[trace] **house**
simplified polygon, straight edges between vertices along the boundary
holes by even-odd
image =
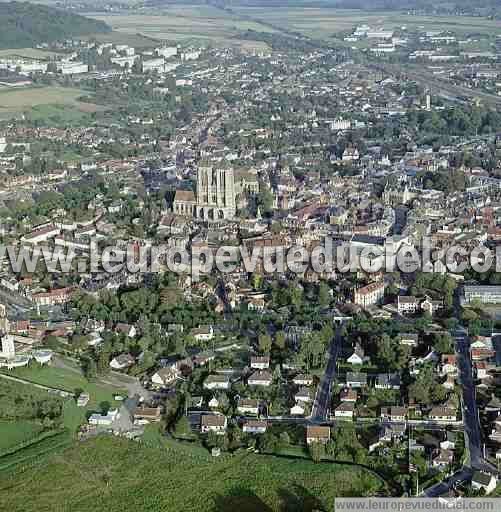
[[[362,348],[359,344],[357,344],[352,354],[347,358],[347,362],[352,365],[359,365],[363,364],[365,359],[364,354],[364,352]]]
[[[470,346],[471,357],[473,361],[478,361],[488,359],[494,356],[495,352],[493,346],[491,337],[483,336],[475,336]]]
[[[134,338],[137,334],[137,330],[136,330],[135,326],[129,324],[123,323],[118,323],[115,327],[115,332],[120,334],[124,334],[126,336],[130,338]]]
[[[132,416],[133,416],[134,423],[140,423],[138,424],[157,422],[161,420],[161,407],[147,407],[139,406],[133,410]]]
[[[355,403],[353,402],[344,401],[335,408],[334,414],[335,418],[344,419],[353,419],[355,407]]]
[[[491,398],[489,402],[486,404],[485,409],[486,412],[495,412],[499,413],[501,410],[501,400],[498,398],[493,394],[491,394]]]
[[[312,426],[308,425],[306,432],[306,442],[308,445],[316,442],[320,443],[325,444],[330,440],[330,426]]]
[[[384,297],[385,287],[384,281],[379,282],[374,282],[367,285],[363,287],[359,288],[354,291],[354,296],[353,300],[354,304],[358,305],[364,308],[368,308],[377,304],[381,303]]]
[[[381,374],[378,374],[376,380],[375,389],[386,389],[399,390],[401,385],[400,375],[396,373],[385,373]]]
[[[256,399],[239,399],[237,405],[237,411],[242,414],[246,414],[259,415],[259,408],[260,402]]]
[[[78,396],[77,401],[77,406],[80,407],[84,407],[88,404],[90,399],[90,395],[87,393],[82,393]]]
[[[417,298],[413,296],[397,296],[397,309],[399,314],[415,314],[419,309],[419,302]]]
[[[305,412],[305,408],[303,404],[301,403],[297,403],[292,407],[290,408],[290,412],[291,416],[304,416]]]
[[[429,414],[429,419],[433,421],[456,421],[456,412],[454,409],[446,407],[433,407]]]
[[[399,341],[401,345],[404,345],[414,347],[418,345],[419,336],[415,333],[401,333],[399,336]]]
[[[181,372],[177,368],[176,366],[171,366],[167,368],[163,368],[154,373],[151,378],[151,382],[155,388],[159,388],[168,386],[172,384],[181,376]]]
[[[357,391],[353,389],[342,389],[340,393],[340,400],[343,402],[355,402],[357,401],[358,395]]]
[[[207,325],[205,326],[200,326],[196,328],[191,329],[190,334],[194,337],[196,341],[209,341],[213,339],[214,335],[214,330],[212,326],[211,325]]]
[[[204,383],[204,389],[214,390],[212,389],[226,390],[230,389],[231,385],[231,381],[229,375],[224,375],[219,374],[215,375],[209,375]]]
[[[120,354],[120,355],[112,359],[110,363],[110,367],[115,370],[123,370],[131,366],[135,363],[135,359],[129,354]]]
[[[248,385],[253,386],[262,386],[269,387],[272,383],[272,376],[270,372],[265,370],[258,370],[249,376],[248,381]]]
[[[381,410],[380,416],[383,421],[385,420],[393,422],[405,422],[405,420],[407,415],[407,411],[406,407],[398,406],[394,406],[392,407],[382,407]]]
[[[453,451],[446,449],[441,449],[438,453],[432,460],[432,467],[444,468],[452,464],[454,455]]]
[[[203,433],[213,432],[219,435],[224,435],[227,427],[227,419],[224,415],[218,414],[203,414],[201,417],[200,431]]]
[[[493,285],[485,285],[475,286],[465,285],[462,290],[463,294],[462,301],[463,304],[468,304],[475,302],[485,304],[496,304],[501,302],[501,286]]]
[[[398,439],[402,439],[405,435],[406,429],[405,425],[396,424],[394,425],[385,425],[381,426],[377,434],[375,439],[370,442],[368,447],[369,453],[373,452],[373,451],[384,443],[388,443]]]
[[[258,420],[248,420],[244,422],[243,427],[243,431],[244,433],[255,434],[262,434],[266,432],[267,428],[267,423],[266,421]]]
[[[251,359],[251,365],[250,363],[251,368],[256,369],[264,370],[268,369],[270,364],[270,360],[269,356],[252,356]]]
[[[349,388],[361,388],[367,386],[367,374],[363,373],[351,372],[347,372],[346,377],[346,386]]]
[[[294,397],[296,402],[310,403],[312,400],[312,394],[309,388],[305,387],[301,387],[295,395]]]
[[[450,374],[453,375],[457,374],[457,363],[455,354],[442,354],[441,359],[441,368],[440,368],[442,375],[446,375]]]
[[[219,406],[219,401],[216,397],[212,397],[210,401],[208,403],[209,408],[212,409],[217,409]]]
[[[195,355],[193,358],[193,364],[196,366],[201,367],[199,366],[204,366],[211,361],[215,359],[215,354],[211,352],[205,352]]]
[[[497,482],[496,477],[489,473],[483,472],[478,470],[474,472],[471,483],[473,489],[478,490],[484,490],[486,495],[490,494],[496,488]]]
[[[495,366],[491,364],[484,361],[478,361],[474,363],[474,366],[476,374],[476,378],[480,380],[489,379],[492,377],[489,371],[494,370]]]
[[[90,425],[99,426],[111,426],[116,419],[119,419],[120,415],[118,410],[116,409],[114,410],[110,410],[107,414],[103,415],[99,414],[93,414],[89,417],[88,421]]]
[[[41,306],[51,306],[59,304],[64,304],[70,302],[72,296],[75,288],[68,287],[66,288],[56,289],[48,292],[44,292],[38,293],[32,295],[32,299],[36,305]]]
[[[440,443],[440,448],[442,449],[453,450],[455,449],[456,441],[456,436],[455,432],[447,431],[445,440]]]
[[[350,147],[346,147],[343,153],[342,157],[342,161],[345,162],[351,162],[358,161],[360,157],[360,156],[359,152],[357,148]]]
[[[293,382],[295,385],[302,386],[311,386],[313,383],[313,377],[309,375],[301,374],[299,374],[293,378]]]

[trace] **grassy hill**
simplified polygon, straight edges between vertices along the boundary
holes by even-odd
[[[33,47],[40,43],[57,41],[95,33],[105,33],[111,30],[106,23],[50,7],[26,2],[0,2],[0,48],[18,48]]]
[[[138,443],[108,436],[83,442],[51,458],[42,464],[37,464],[25,470],[19,467],[8,473],[0,473],[0,492],[3,510],[29,512],[57,511],[62,512],[95,512],[96,508],[110,512],[122,512],[126,510],[148,511],[207,512],[255,512],[332,510],[335,496],[375,495],[383,486],[374,476],[359,468],[326,463],[314,463],[308,460],[290,460],[244,452],[213,458],[202,448],[184,445],[168,440],[159,440],[156,435],[150,442]]]

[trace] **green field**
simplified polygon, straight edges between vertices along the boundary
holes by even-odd
[[[31,421],[0,421],[0,454],[6,450],[14,447],[19,444],[34,438],[42,431],[41,425]]]
[[[43,466],[39,465],[22,472],[0,474],[0,492],[3,508],[10,511],[35,512],[51,511],[94,512],[96,508],[110,512],[129,510],[149,511],[205,512],[214,511],[266,512],[288,510],[331,510],[335,496],[356,496],[378,492],[382,488],[372,475],[354,467],[324,463],[317,464],[304,460],[289,460],[243,452],[214,459],[204,452],[170,442],[160,446],[148,445],[111,437],[100,437],[80,444],[48,460]]]
[[[91,113],[97,111],[98,107],[92,104],[82,102],[77,99],[84,94],[80,89],[76,89],[60,87],[31,87],[23,89],[15,90],[7,88],[0,89],[0,117],[5,118],[25,113],[29,116],[33,115],[36,116],[41,107],[50,105],[58,109],[60,113],[63,108],[73,109],[75,111],[86,113]],[[42,112],[42,117],[48,113]]]
[[[187,43],[194,42],[203,42],[215,44],[223,44],[235,46],[250,46],[253,42],[238,40],[238,34],[249,29],[257,31],[270,31],[271,29],[259,23],[243,20],[239,16],[235,16],[210,6],[202,5],[200,6],[173,6],[147,14],[142,15],[132,14],[109,15],[93,14],[92,17],[107,22],[116,32],[133,35],[139,33],[148,37],[161,40]],[[253,46],[262,46],[262,43],[255,42]]]

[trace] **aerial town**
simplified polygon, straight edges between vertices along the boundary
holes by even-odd
[[[353,21],[329,39],[296,33],[270,16],[262,31],[249,29],[234,46],[133,35],[129,44],[120,39],[91,38],[80,35],[38,42],[26,50],[0,50],[0,493],[9,510],[46,510],[55,499],[61,506],[47,510],[231,510],[242,500],[242,510],[332,510],[335,497],[477,498],[501,496],[501,259],[501,51],[501,31],[471,31],[410,23],[420,12],[411,11],[402,22]],[[105,18],[112,26],[115,18],[140,16],[124,5]],[[253,27],[259,21],[253,13],[240,18]],[[25,101],[16,116],[12,99]],[[467,19],[468,13],[450,13],[451,19]],[[87,11],[74,3],[70,13]],[[56,95],[45,103],[40,95]]]

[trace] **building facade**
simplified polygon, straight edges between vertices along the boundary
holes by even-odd
[[[173,206],[174,213],[192,217],[204,221],[213,221],[230,220],[234,218],[236,214],[236,199],[234,171],[232,167],[228,167],[223,165],[216,167],[209,164],[203,164],[198,168],[197,177],[197,187],[196,196],[191,192],[177,190]]]

